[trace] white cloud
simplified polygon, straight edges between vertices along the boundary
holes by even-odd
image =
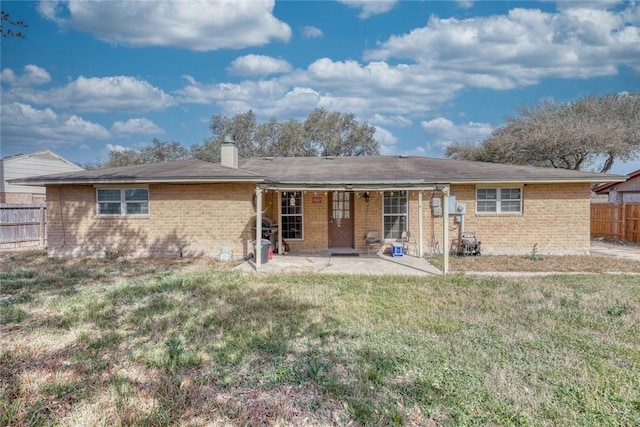
[[[110,137],[110,132],[101,125],[86,120],[76,115],[59,115],[49,108],[40,110],[28,105],[20,103],[12,103],[2,105],[1,117],[2,125],[0,130],[3,147],[9,151],[19,151],[17,147],[31,145],[44,147],[78,145],[86,140],[103,139]]]
[[[389,125],[397,127],[407,127],[412,125],[412,121],[406,117],[397,115],[393,116],[387,116],[376,113],[368,120],[369,123],[377,125]]]
[[[378,44],[378,48],[365,53],[365,58],[370,61],[396,58],[408,60],[428,70],[455,73],[450,78],[469,86],[505,89],[534,84],[543,78],[585,78],[617,74],[617,66],[626,65],[640,71],[640,19],[637,11],[640,7],[631,3],[626,10],[619,12],[599,8],[569,7],[557,13],[548,13],[535,9],[513,9],[506,15],[469,18],[460,20],[455,18],[443,19],[432,16],[425,27],[415,29],[404,35],[394,36]]]
[[[377,0],[373,1],[369,0],[337,0],[341,3],[351,8],[357,9],[361,9],[361,13],[357,16],[361,19],[366,19],[374,15],[386,13],[393,9],[398,4],[398,0]]]
[[[291,65],[286,61],[268,56],[252,54],[236,58],[227,69],[230,72],[234,74],[248,76],[265,76],[271,74],[291,72],[292,68]]]
[[[129,148],[127,148],[121,145],[108,143],[105,147],[107,152],[120,152],[125,151]]]
[[[286,24],[273,16],[275,0],[251,0],[211,1],[204,0],[176,1],[171,0],[151,1],[121,0],[117,1],[103,0],[86,1],[82,0],[70,0],[40,4],[40,14],[62,26],[67,26],[93,34],[99,39],[116,44],[120,43],[136,46],[170,46],[199,51],[208,51],[222,49],[237,49],[268,44],[273,40],[289,41],[292,29]]]
[[[114,122],[111,128],[112,133],[118,135],[130,135],[135,134],[156,135],[166,133],[151,120],[144,118],[136,118],[134,119],[130,119],[125,122],[119,121]]]
[[[303,35],[304,37],[309,39],[314,38],[319,38],[324,36],[324,33],[318,28],[314,26],[305,26],[302,30]]]
[[[0,77],[2,83],[19,86],[33,86],[45,84],[51,81],[51,75],[44,69],[35,65],[30,64],[25,66],[21,75],[17,75],[12,70],[7,68],[2,70]]]
[[[395,150],[398,139],[388,130],[377,125],[374,136],[379,143],[380,149],[381,154],[385,155],[394,154]]]
[[[173,97],[145,81],[129,76],[98,77],[88,78],[81,76],[64,86],[42,91],[36,91],[30,88],[12,88],[4,94],[9,100],[57,107],[71,108],[76,111],[87,112],[111,112],[115,111],[144,112],[154,110],[161,110],[174,105]]]
[[[431,138],[430,148],[434,148],[434,145],[439,148],[444,148],[449,144],[455,142],[472,143],[479,142],[491,134],[493,127],[487,123],[482,123],[470,122],[456,126],[451,120],[441,117],[428,121],[421,121],[421,129]]]

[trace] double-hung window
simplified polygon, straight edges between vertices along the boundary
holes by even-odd
[[[385,239],[397,239],[401,238],[402,232],[407,231],[408,217],[408,208],[407,191],[384,191],[383,212],[383,226],[384,230],[383,234]]]
[[[303,240],[303,205],[302,192],[298,191],[290,191],[288,192],[282,192],[281,203],[281,222],[280,226],[282,231],[282,239]]]
[[[477,188],[476,207],[476,213],[522,213],[522,188],[517,187],[513,188]]]
[[[149,215],[149,192],[148,188],[97,188],[97,211],[98,215],[107,216],[122,216]]]

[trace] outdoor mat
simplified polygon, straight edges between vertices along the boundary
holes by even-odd
[[[331,253],[331,256],[334,257],[359,257],[359,254],[357,253]]]

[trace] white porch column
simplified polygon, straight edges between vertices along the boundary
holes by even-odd
[[[254,247],[254,258],[256,271],[261,271],[261,263],[262,231],[262,188],[256,185],[256,243]]]
[[[423,254],[423,198],[422,189],[418,193],[418,206],[419,210],[418,225],[418,232],[419,234],[417,243],[418,245],[418,257],[422,258]]]
[[[277,190],[277,215],[278,229],[277,233],[278,245],[278,254],[283,255],[285,251],[282,238],[282,192]]]
[[[443,215],[443,253],[444,257],[443,268],[443,274],[448,274],[449,270],[449,208],[449,194],[450,188],[447,186],[443,191],[443,205],[442,209]]]

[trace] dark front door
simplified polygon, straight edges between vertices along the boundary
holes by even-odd
[[[336,191],[329,193],[329,248],[339,248],[344,247],[353,248],[353,197],[353,193]]]

